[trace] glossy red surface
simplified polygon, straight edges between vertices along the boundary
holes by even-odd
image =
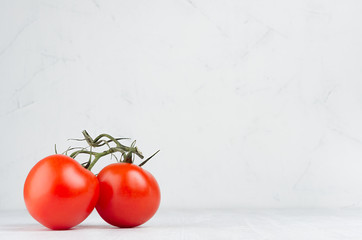
[[[98,175],[100,187],[100,196],[96,208],[101,217],[107,222],[114,226],[123,227],[134,227],[143,224],[155,214],[160,204],[160,190],[157,181],[149,172],[134,164],[122,163],[117,163],[106,166]]]
[[[68,229],[82,222],[93,210],[98,199],[99,191],[99,186],[98,181],[95,175],[81,166],[80,164],[70,157],[63,155],[53,155],[45,158],[37,163],[31,170],[28,175],[24,185],[24,200],[29,213],[39,222],[45,226],[52,229]]]

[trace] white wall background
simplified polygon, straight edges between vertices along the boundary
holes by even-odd
[[[135,138],[146,156],[161,148],[161,153],[145,166],[160,182],[162,193],[162,207],[194,208],[231,207],[362,207],[362,2],[346,0],[275,1],[259,0],[162,0],[144,1],[68,0],[64,1],[28,0],[9,1],[0,0],[0,126],[1,132],[0,209],[23,208],[22,187],[28,171],[39,160],[52,153],[54,144],[63,150],[70,144],[66,139],[81,136],[81,131],[86,128],[93,136],[103,132]]]

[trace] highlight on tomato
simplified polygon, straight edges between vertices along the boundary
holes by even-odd
[[[95,208],[103,219],[110,224],[120,227],[134,227],[142,224],[149,220],[156,212],[160,203],[160,190],[156,179],[147,171],[142,168],[157,152],[137,166],[134,162],[135,156],[144,159],[143,155],[135,145],[136,141],[132,142],[131,146],[126,146],[118,142],[127,138],[115,138],[108,134],[101,134],[93,139],[84,129],[83,133],[84,139],[72,139],[87,142],[87,147],[71,147],[62,154],[57,154],[46,157],[38,162],[30,171],[25,181],[23,193],[26,207],[33,218],[46,227],[55,230],[62,230],[69,229],[84,221]],[[117,162],[106,166],[97,176],[90,171],[99,159],[110,154]],[[79,154],[85,154],[89,156],[88,161],[79,164],[75,159]],[[95,149],[102,149],[96,152]]]

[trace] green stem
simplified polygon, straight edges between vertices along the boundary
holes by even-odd
[[[142,159],[144,158],[143,154],[138,150],[138,148],[133,146],[129,147],[123,145],[115,138],[108,134],[101,134],[94,139],[88,134],[86,130],[85,130],[82,132],[85,139],[89,145],[95,147],[99,147],[105,145],[99,140],[104,137],[115,143],[118,148],[123,150],[123,151],[135,153],[136,155]],[[109,141],[104,141],[107,142]]]
[[[141,167],[145,164],[153,157],[161,150],[156,151],[153,155],[152,155],[140,164],[138,165]]]
[[[96,143],[103,137],[107,138],[114,142],[117,146],[119,148],[123,150],[129,152],[127,151],[132,151],[136,153],[135,150],[137,150],[133,147],[129,147],[122,145],[124,144],[119,143],[119,141],[115,138],[111,136],[108,134],[100,134],[100,135],[96,137],[93,141]]]
[[[90,164],[87,169],[90,171],[100,158],[107,155],[118,151],[117,148],[111,148],[106,151],[104,151],[100,153],[94,153],[95,158],[93,160]]]
[[[70,158],[74,158],[80,154],[89,154],[89,158],[88,162],[84,163],[85,165],[82,164],[86,169],[91,170],[100,158],[105,156],[109,154],[112,154],[116,152],[120,152],[122,154],[121,159],[124,157],[124,160],[119,161],[123,162],[133,163],[133,154],[135,154],[142,159],[145,157],[143,155],[135,145],[136,141],[133,142],[130,147],[124,145],[119,142],[119,140],[126,139],[128,138],[115,138],[108,134],[101,134],[94,139],[90,136],[85,129],[82,133],[84,137],[90,148],[90,150],[83,148],[70,154]],[[107,145],[109,149],[105,151],[101,152],[93,152],[91,147],[99,147]],[[154,154],[143,162],[142,162],[140,166],[144,164],[156,154],[157,152]],[[110,143],[112,142],[117,145],[115,147],[111,147],[108,143]],[[75,148],[69,148],[67,151],[77,149]],[[92,160],[92,156],[95,158]]]
[[[143,154],[139,151],[137,147],[132,147],[134,146],[128,147],[123,145],[119,143],[119,141],[111,136],[107,134],[102,134],[95,138],[94,141],[98,140],[103,137],[109,138],[111,140],[118,146],[116,147],[126,152],[129,152],[134,153],[139,157],[142,159],[144,158]]]
[[[119,143],[119,141],[118,141],[113,137],[108,134],[100,134],[100,135],[96,137],[96,138],[92,141],[97,142],[103,137],[105,137],[109,139],[114,142],[117,146],[118,147],[127,147]]]
[[[82,153],[85,154],[96,155],[96,153],[91,151],[84,150],[81,150],[73,152],[70,156],[71,158],[75,158],[77,155]]]

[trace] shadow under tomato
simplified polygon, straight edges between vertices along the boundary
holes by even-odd
[[[35,224],[5,224],[0,226],[0,233],[1,231],[8,232],[59,232],[76,231],[93,230],[91,229],[102,230],[108,230],[123,231],[127,231],[139,229],[146,229],[149,227],[145,226],[140,226],[132,228],[121,228],[110,225],[101,225],[93,224],[79,225],[67,230],[53,230],[45,227],[39,224],[33,223]]]
[[[139,226],[131,228],[120,228],[115,226],[109,225],[100,225],[92,224],[88,224],[86,225],[80,225],[73,228],[73,229],[77,230],[77,229],[81,230],[82,229],[99,229],[116,230],[124,230],[139,229],[148,228],[144,226]]]
[[[3,225],[0,227],[0,231],[5,231],[10,232],[21,231],[42,232],[51,231],[51,230],[38,224],[5,224],[7,225]]]
[[[87,229],[105,229],[110,230],[114,229],[116,230],[120,228],[104,225],[84,225],[76,226],[70,229],[62,230],[53,230],[45,227],[39,224],[6,224],[8,225],[4,225],[0,226],[0,231],[13,232],[22,232],[20,231],[27,232],[60,232],[75,231],[79,231]]]

